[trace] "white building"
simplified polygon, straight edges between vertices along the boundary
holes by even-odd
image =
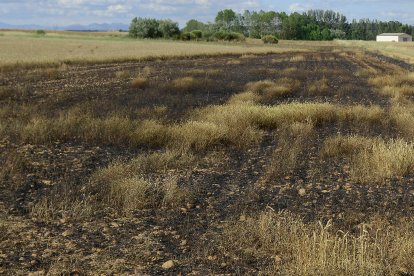
[[[404,33],[384,33],[377,36],[377,41],[384,42],[412,42],[412,36]]]

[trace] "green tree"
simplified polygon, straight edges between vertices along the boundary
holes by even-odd
[[[190,19],[192,20],[187,21],[186,25],[183,30],[185,32],[190,32],[195,30],[206,31],[208,27],[207,24],[204,23],[196,20],[194,19]]]
[[[228,31],[230,31],[232,26],[234,25],[236,17],[236,13],[231,9],[224,9],[226,10],[219,11],[216,16],[215,21],[219,28]]]
[[[178,26],[178,23],[168,19],[166,20],[160,20],[159,23],[159,30],[162,34],[164,38],[167,38],[178,37],[180,33],[180,30]]]

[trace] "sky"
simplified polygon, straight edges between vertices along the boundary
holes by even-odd
[[[47,26],[61,26],[75,24],[106,23],[129,23],[133,17],[169,18],[180,23],[180,27],[184,27],[186,21],[193,18],[204,22],[213,21],[217,11],[227,8],[231,8],[239,13],[245,10],[265,10],[284,11],[290,13],[295,11],[300,12],[310,9],[329,9],[340,12],[346,15],[348,20],[366,18],[384,20],[395,20],[414,25],[414,0],[313,0],[309,1],[297,0],[292,1],[272,0],[162,0],[0,0],[0,22],[19,25],[30,24],[35,24]]]

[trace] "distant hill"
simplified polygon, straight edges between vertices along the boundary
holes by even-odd
[[[24,29],[35,30],[39,29],[52,30],[56,30],[89,31],[98,31],[123,30],[128,30],[129,26],[128,24],[118,23],[94,23],[86,25],[82,25],[78,24],[65,26],[45,26],[33,24],[31,25],[16,25],[0,22],[0,29]]]

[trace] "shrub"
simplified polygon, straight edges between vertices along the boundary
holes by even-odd
[[[235,32],[231,32],[219,31],[214,34],[214,37],[219,40],[232,41],[244,41],[245,39],[244,35],[240,33]]]
[[[198,30],[194,30],[189,33],[193,36],[191,37],[193,37],[197,39],[201,39],[203,35],[202,31]]]
[[[192,33],[188,32],[185,32],[181,34],[181,40],[188,41],[194,39],[195,39],[195,37]]]
[[[36,30],[36,35],[42,36],[46,35],[46,32],[43,30]]]
[[[262,37],[262,41],[266,44],[278,44],[279,41],[278,40],[276,37],[277,36],[271,35],[266,35]]]

